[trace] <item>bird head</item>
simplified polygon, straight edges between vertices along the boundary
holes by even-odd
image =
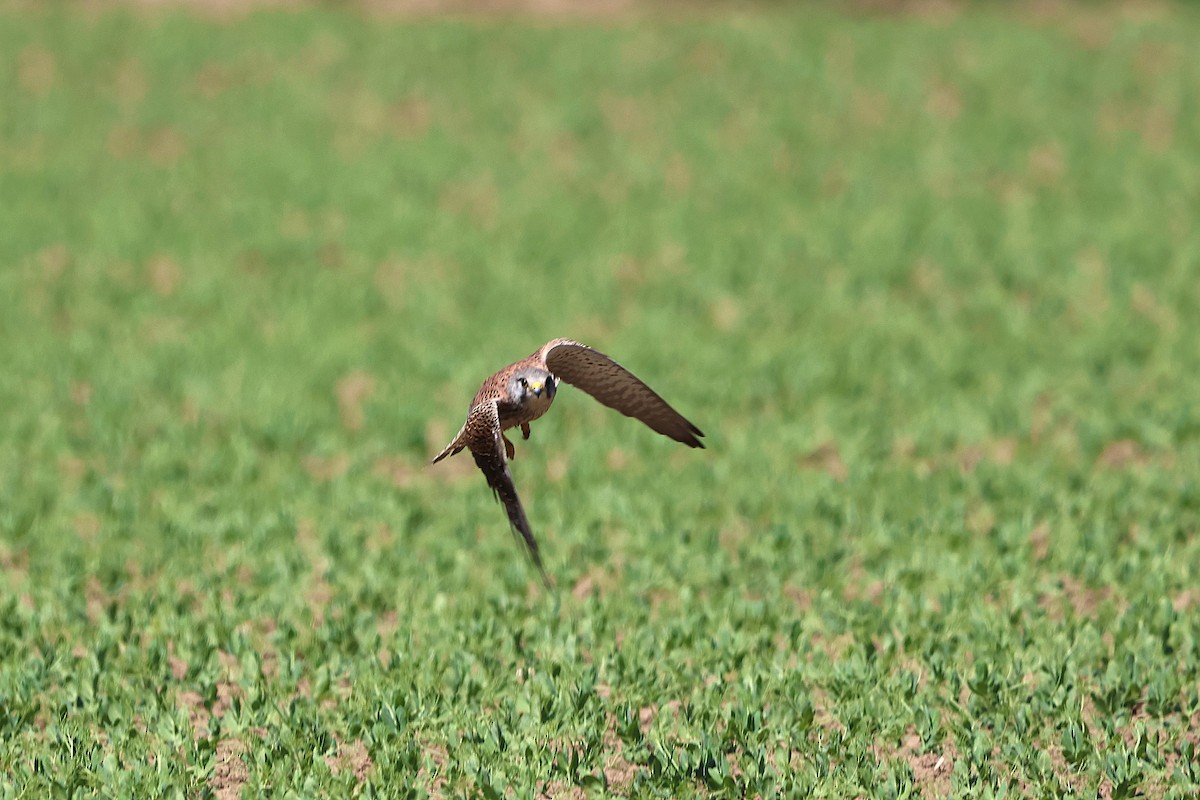
[[[545,395],[548,399],[552,398],[556,388],[554,378],[549,372],[533,368],[528,368],[519,371],[511,378],[509,386],[509,395],[515,402],[522,404],[532,399],[540,399]]]

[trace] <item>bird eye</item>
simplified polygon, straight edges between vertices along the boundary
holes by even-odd
[[[528,382],[526,378],[524,377],[520,377],[519,380],[520,384],[524,387],[528,387]]]

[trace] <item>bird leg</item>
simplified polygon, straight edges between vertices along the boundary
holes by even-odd
[[[512,442],[503,434],[501,434],[505,449],[506,454],[509,460],[515,459],[515,448]]]
[[[528,440],[530,436],[530,427],[529,423],[522,423],[520,427],[523,435],[524,439]]]

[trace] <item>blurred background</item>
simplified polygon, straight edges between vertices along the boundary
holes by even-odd
[[[51,3],[11,0],[0,6],[0,558],[16,648],[38,632],[63,646],[142,629],[162,652],[220,673],[216,652],[277,650],[328,664],[325,688],[360,672],[352,653],[488,649],[497,631],[455,639],[469,624],[549,614],[480,476],[466,455],[430,468],[485,376],[559,335],[583,340],[628,366],[707,433],[708,451],[685,451],[569,389],[518,448],[514,478],[572,613],[661,639],[659,607],[726,618],[752,600],[798,653],[812,636],[903,630],[945,613],[999,614],[982,627],[1054,626],[1045,597],[1094,622],[1163,598],[1178,609],[1194,608],[1200,377],[1200,65],[1196,8],[1162,3],[770,3],[376,2],[303,5],[242,2]],[[983,595],[1014,616],[963,607]]]

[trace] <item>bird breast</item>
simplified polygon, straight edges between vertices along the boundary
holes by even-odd
[[[553,389],[549,388],[539,396],[532,396],[528,397],[524,405],[528,408],[532,415],[530,419],[535,419],[543,415],[550,407],[553,401]]]
[[[553,391],[546,391],[539,396],[529,395],[523,403],[511,405],[506,408],[503,404],[499,408],[502,430],[534,421],[543,415],[550,407],[553,401]]]

